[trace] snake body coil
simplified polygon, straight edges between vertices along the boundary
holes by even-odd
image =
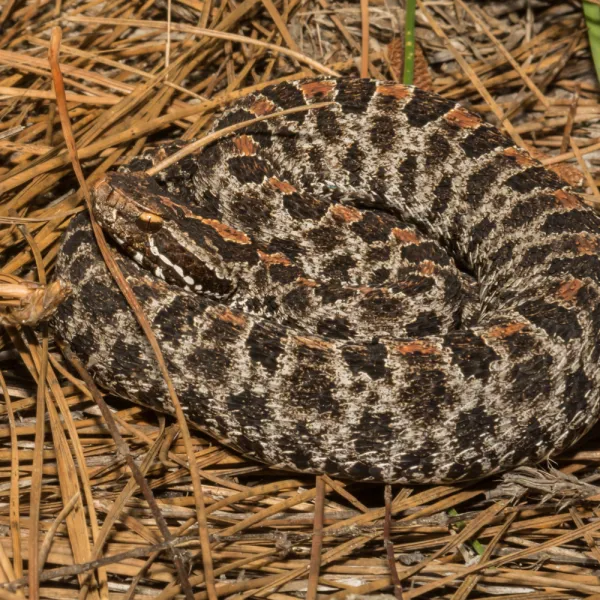
[[[600,218],[558,179],[489,124],[452,102],[414,88],[374,80],[321,78],[271,86],[234,104],[217,123],[216,130],[283,109],[326,102],[327,106],[265,120],[235,132],[150,178],[141,173],[178,144],[133,162],[124,172],[109,174],[95,189],[96,216],[120,247],[118,262],[140,301],[163,350],[178,393],[190,421],[248,455],[274,466],[359,480],[410,482],[440,482],[475,478],[526,462],[539,461],[572,445],[598,419],[600,391],[600,265],[599,260]],[[116,394],[163,411],[171,411],[165,387],[148,344],[97,251],[87,217],[79,216],[70,224],[58,259],[57,276],[71,285],[74,294],[59,308],[53,325],[102,385]]]

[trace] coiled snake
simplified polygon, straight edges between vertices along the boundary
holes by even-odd
[[[95,214],[119,247],[118,261],[152,324],[189,420],[245,454],[283,468],[370,481],[437,482],[476,478],[526,462],[539,461],[572,445],[599,417],[600,220],[563,182],[476,115],[437,95],[394,83],[350,78],[321,78],[278,84],[246,97],[227,110],[215,129],[291,107],[330,102],[323,107],[262,121],[231,134],[151,178],[142,171],[181,146],[174,144],[135,161],[125,171],[108,174],[95,188]],[[166,389],[147,343],[95,247],[87,217],[79,216],[70,223],[58,260],[57,276],[71,285],[74,294],[60,306],[53,325],[102,385],[122,397],[169,412]]]

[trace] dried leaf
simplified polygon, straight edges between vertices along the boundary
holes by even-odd
[[[71,292],[70,287],[60,281],[54,281],[45,286],[33,282],[22,280],[21,282],[12,284],[0,284],[0,297],[9,300],[18,300],[18,306],[0,305],[0,323],[4,325],[25,325],[34,326],[41,322],[46,320],[53,314],[60,304]]]

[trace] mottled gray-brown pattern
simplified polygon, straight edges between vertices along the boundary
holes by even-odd
[[[539,461],[570,446],[598,419],[600,386],[600,265],[598,259],[600,219],[553,175],[480,118],[442,97],[398,84],[369,80],[324,78],[275,85],[235,103],[218,122],[216,129],[282,109],[330,100],[329,106],[260,122],[223,139],[151,178],[142,171],[180,145],[174,144],[133,162],[126,170],[108,175],[95,189],[96,215],[116,241],[118,261],[153,325],[189,420],[247,455],[283,468],[367,481],[436,482],[475,478],[523,463]],[[106,389],[137,402],[170,412],[165,388],[149,347],[96,250],[87,217],[79,216],[69,225],[56,272],[74,291],[57,312],[53,325]]]

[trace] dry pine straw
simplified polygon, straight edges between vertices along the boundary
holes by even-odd
[[[267,597],[275,599],[388,593],[398,598],[518,598],[600,598],[598,533],[600,525],[595,469],[600,462],[600,448],[593,437],[557,461],[554,471],[525,470],[478,484],[419,488],[367,486],[273,471],[247,461],[200,435],[185,436],[176,422],[110,397],[114,423],[107,422],[77,370],[68,369],[46,328],[6,327],[1,336],[0,476],[0,598],[163,598]],[[77,182],[63,132],[67,121],[88,184],[160,139],[202,137],[220,106],[268,83],[328,72],[400,78],[402,8],[384,0],[347,4],[326,0],[267,0],[166,2],[5,0],[0,7],[0,243],[3,255],[1,312],[17,305],[19,277],[40,282],[50,276],[60,237],[71,215],[83,209],[84,187]],[[536,2],[533,10],[516,0],[495,3],[449,0],[418,2],[417,37],[423,46],[416,68],[418,84],[465,103],[499,125],[572,183],[586,185],[590,204],[598,202],[596,153],[600,148],[600,106],[578,2]],[[201,479],[202,516],[188,466],[190,454]],[[47,57],[54,42],[55,72]]]

